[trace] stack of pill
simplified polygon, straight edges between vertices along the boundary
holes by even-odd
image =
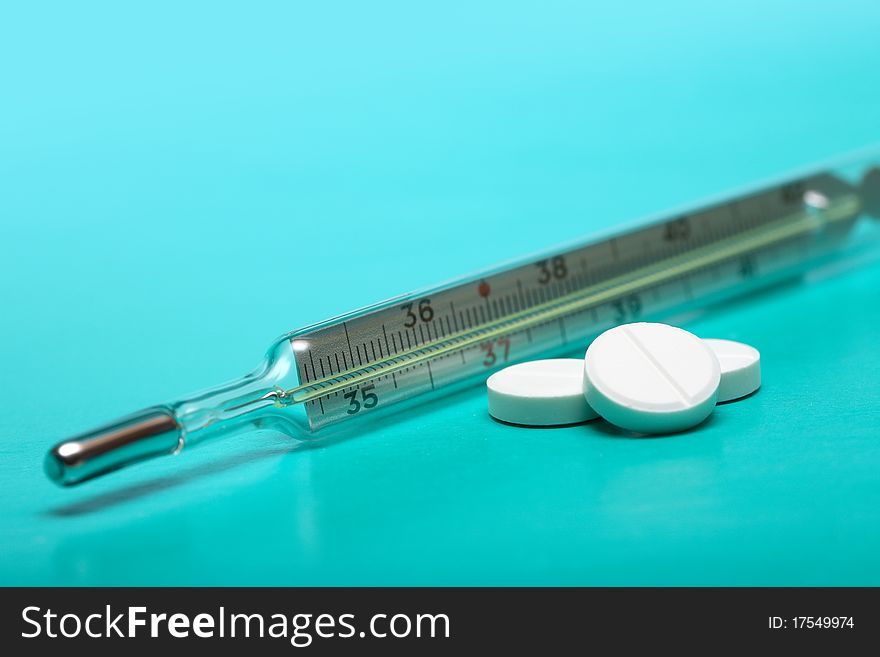
[[[588,348],[584,359],[551,359],[520,363],[493,374],[487,381],[490,415],[500,421],[527,426],[556,426],[579,423],[600,417],[623,429],[644,434],[661,434],[685,430],[701,423],[713,412],[716,404],[746,397],[761,386],[760,353],[750,346],[728,340],[702,339],[680,328],[658,323],[634,323],[615,327],[599,335]]]

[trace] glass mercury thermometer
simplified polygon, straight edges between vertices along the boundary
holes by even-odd
[[[280,431],[301,442],[364,430],[364,423],[466,385],[482,383],[490,372],[518,359],[585,349],[589,338],[615,324],[703,308],[734,295],[847,258],[880,252],[880,223],[863,217],[880,218],[880,150],[871,155],[757,187],[751,191],[644,221],[631,228],[578,242],[345,314],[280,336],[270,347],[263,362],[245,377],[182,399],[143,410],[108,425],[57,444],[48,452],[44,467],[51,480],[69,486],[157,455],[174,454],[204,441],[239,432],[266,428]]]

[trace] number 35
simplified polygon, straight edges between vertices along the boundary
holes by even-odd
[[[353,390],[344,394],[344,398],[349,400],[350,404],[346,414],[353,415],[359,412],[361,408],[370,409],[378,405],[378,397],[374,392],[370,392],[376,387],[373,383],[360,387],[360,391],[361,401],[358,400],[358,390]]]

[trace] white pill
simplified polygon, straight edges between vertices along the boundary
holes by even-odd
[[[755,392],[761,384],[760,354],[758,350],[748,345],[734,341],[719,339],[704,339],[705,343],[711,348],[719,361],[721,372],[721,379],[718,392],[717,402],[720,403],[740,398]]]
[[[549,359],[521,363],[506,368],[490,376],[487,381],[489,414],[497,419],[509,423],[533,426],[549,426],[579,423],[599,417],[589,406],[584,396],[583,381],[584,360],[580,359]]]
[[[591,407],[609,422],[623,428],[640,433],[665,433],[687,429],[702,422],[713,411],[720,380],[720,366],[713,352],[701,339],[682,329],[658,323],[634,323],[613,328],[600,335],[587,349],[584,385],[586,398]]]

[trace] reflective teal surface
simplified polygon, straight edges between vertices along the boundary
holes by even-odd
[[[808,285],[783,287],[685,324],[700,335],[745,340],[762,350],[765,386],[754,397],[720,407],[709,423],[684,435],[633,440],[600,425],[540,431],[505,427],[488,419],[482,390],[460,393],[352,439],[317,449],[292,450],[286,437],[266,432],[207,446],[68,490],[55,488],[41,473],[43,452],[56,440],[129,412],[245,373],[275,335],[310,322],[678,204],[737,187],[880,139],[880,11],[875,3],[744,2],[722,8],[691,2],[586,5],[572,2],[511,3],[347,3],[149,4],[21,5],[0,10],[0,380],[4,411],[0,416],[0,584],[880,584],[880,303],[880,266],[867,267]]]

